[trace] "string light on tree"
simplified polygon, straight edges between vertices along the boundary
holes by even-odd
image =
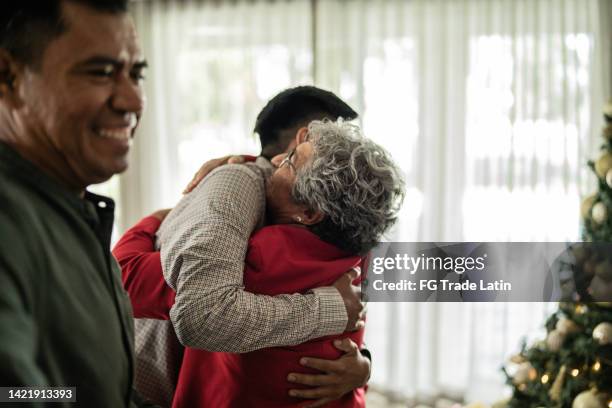
[[[592,368],[593,372],[599,372],[601,368],[601,364],[599,360],[598,360],[593,364]]]
[[[578,304],[575,308],[575,313],[579,315],[581,315],[587,313],[589,309],[588,308],[586,305],[582,304]]]

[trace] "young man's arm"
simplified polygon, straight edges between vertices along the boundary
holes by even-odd
[[[174,209],[162,227],[161,240],[161,257],[165,277],[168,284],[176,289],[175,304],[170,313],[177,335],[184,345],[213,351],[246,352],[267,347],[293,345],[315,338],[343,332],[347,325],[347,311],[343,297],[335,287],[320,288],[307,295],[283,295],[272,297],[245,292],[243,284],[243,268],[249,237],[258,224],[264,211],[265,191],[263,180],[254,171],[243,166],[229,165],[218,169],[210,175]]]
[[[155,238],[155,233],[167,210],[161,210],[148,217],[144,218],[126,232],[114,248],[113,252],[122,265],[123,281],[133,303],[135,313],[143,313],[147,315],[135,317],[167,317],[169,310],[174,299],[174,291],[168,287],[164,279],[160,262],[159,253],[154,250]],[[292,390],[297,392],[296,396],[304,398],[319,398],[318,402],[325,402],[338,398],[347,392],[365,383],[370,376],[370,356],[366,359],[347,350],[347,354],[335,361],[328,361],[323,374],[305,376],[297,373],[293,381],[300,384],[313,386],[312,388]],[[166,286],[167,290],[160,290],[159,284]],[[317,359],[313,359],[313,364],[317,364]],[[138,300],[137,296],[144,296]],[[156,301],[155,296],[161,298]]]
[[[128,293],[132,304],[134,318],[150,318],[168,320],[170,310],[175,300],[175,291],[169,287],[163,277],[159,251],[154,250],[155,234],[165,214],[166,210],[161,210],[141,220],[124,234],[114,247],[112,252],[121,267],[123,286]]]

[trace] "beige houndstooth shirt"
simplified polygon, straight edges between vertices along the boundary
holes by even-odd
[[[158,233],[163,271],[167,283],[176,290],[176,298],[170,316],[179,340],[186,346],[214,351],[247,352],[267,347],[299,344],[311,339],[343,332],[347,322],[346,310],[340,294],[334,287],[319,288],[306,295],[290,294],[272,297],[244,292],[243,271],[249,237],[255,229],[263,225],[265,210],[265,177],[272,171],[268,161],[261,157],[256,164],[222,166],[213,172],[191,193],[185,196],[163,222]]]

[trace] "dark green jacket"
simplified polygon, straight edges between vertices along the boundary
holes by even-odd
[[[133,323],[129,301],[122,287],[119,268],[109,251],[115,204],[110,199],[86,193],[84,199],[62,187],[4,143],[0,143],[0,386],[48,385],[53,386],[76,386],[77,404],[66,402],[65,407],[125,407],[130,405],[133,376]]]

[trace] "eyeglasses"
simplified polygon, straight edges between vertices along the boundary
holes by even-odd
[[[289,167],[294,171],[292,172],[297,172],[297,170],[292,160],[296,150],[295,148],[291,150],[291,151],[280,163],[277,168],[281,168],[285,165],[289,165]]]

